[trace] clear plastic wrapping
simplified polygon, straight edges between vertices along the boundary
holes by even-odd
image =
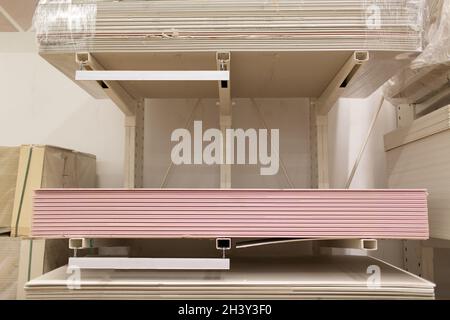
[[[94,35],[96,27],[97,5],[97,1],[93,0],[40,0],[37,6],[33,20],[33,25],[37,35],[38,42],[51,44],[55,45],[68,42],[75,44],[79,41],[92,37]],[[75,34],[79,39],[73,38]]]
[[[427,0],[426,12],[427,22],[426,20],[424,35],[425,47],[423,51],[413,62],[411,66],[412,69],[416,69],[438,64],[445,64],[450,63],[450,0]]]
[[[394,104],[407,104],[420,102],[430,96],[447,86],[450,78],[450,0],[426,0],[424,19],[424,50],[411,64],[390,80],[385,84],[383,89],[385,98]]]
[[[363,49],[370,49],[377,50],[377,48],[371,48],[374,38],[380,44],[384,43],[386,45],[382,50],[403,51],[396,46],[400,43],[414,45],[414,49],[406,51],[422,51],[423,47],[423,42],[422,35],[423,29],[425,0],[403,0],[398,1],[386,0],[364,0],[359,2],[361,2],[366,28],[365,34],[367,47]],[[337,12],[336,19],[346,17],[340,17]]]
[[[424,0],[240,0],[154,0],[150,1],[136,0],[121,1],[105,0],[100,1],[86,0],[41,0],[37,9],[34,23],[41,51],[68,52],[85,49],[92,52],[131,51],[169,51],[254,50],[335,50],[422,51],[423,9]]]

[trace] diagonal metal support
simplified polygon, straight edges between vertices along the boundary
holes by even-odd
[[[318,115],[327,115],[339,98],[343,93],[354,77],[362,65],[369,60],[369,51],[355,51],[352,55],[343,66],[318,99],[317,102],[317,107]]]

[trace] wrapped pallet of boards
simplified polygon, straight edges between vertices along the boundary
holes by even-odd
[[[4,231],[10,231],[12,236],[26,236],[30,235],[32,204],[32,196],[35,189],[48,187],[57,188],[68,188],[72,187],[85,188],[96,186],[96,160],[95,156],[57,147],[40,145],[24,145],[20,147],[0,148],[0,160],[3,165],[0,170],[1,179],[0,188],[0,228]]]
[[[219,0],[154,0],[150,1],[136,0],[119,1],[109,0],[74,0],[70,1],[52,0],[41,0],[37,8],[34,21],[40,52],[51,52],[175,51],[180,52],[186,51],[247,50],[352,50],[356,49],[406,51],[421,51],[422,12],[423,0],[325,0],[319,2],[315,0],[278,0],[274,1],[258,0],[225,1]]]
[[[401,128],[385,136],[385,148],[387,152],[388,170],[388,182],[390,188],[426,188],[429,193],[428,199],[430,234],[430,238],[450,239],[450,112],[450,106],[446,106],[416,120],[408,127]]]

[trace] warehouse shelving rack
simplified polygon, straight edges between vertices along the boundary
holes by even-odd
[[[405,64],[411,59],[396,59],[398,53],[392,52],[347,51],[313,52],[246,52],[213,51],[203,52],[168,53],[164,52],[126,53],[97,53],[81,52],[70,54],[41,53],[41,56],[93,96],[97,98],[109,98],[125,115],[125,139],[124,188],[143,188],[144,133],[145,127],[144,111],[146,98],[217,98],[220,118],[220,129],[223,133],[232,126],[232,100],[236,97],[289,97],[310,96],[311,178],[311,188],[329,189],[327,139],[328,131],[327,114],[341,96],[365,96],[367,88],[360,84],[371,73],[381,73],[381,80],[392,70],[382,67],[384,63],[394,60],[398,66]],[[228,72],[229,80],[211,81],[149,81],[115,81],[110,78],[125,70],[129,78],[133,80],[133,75],[142,75],[142,70],[149,74],[153,71],[160,75],[165,71],[171,74],[187,72],[224,71]],[[316,253],[321,247],[354,248],[374,251],[377,247],[376,239],[350,239],[348,240],[319,241],[313,245]],[[230,164],[220,164],[220,188],[232,188]],[[71,239],[71,249],[85,249],[86,239]],[[267,241],[263,239],[254,245],[268,245],[285,241]],[[92,78],[95,71],[95,81],[77,80],[77,75],[82,74],[83,78]],[[371,88],[376,88],[380,83],[370,83]],[[108,75],[108,80],[101,78],[103,72]],[[308,239],[292,239],[292,241],[304,241]]]

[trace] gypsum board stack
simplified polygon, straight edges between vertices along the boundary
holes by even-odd
[[[46,238],[75,238],[79,237],[102,238],[210,238],[224,237],[245,238],[322,238],[338,239],[345,238],[408,239],[427,239],[429,235],[428,227],[427,194],[425,190],[321,190],[213,189],[42,189],[36,191],[34,196],[32,236]]]
[[[388,185],[393,188],[411,188],[419,186],[426,187],[429,193],[428,199],[429,213],[430,237],[450,240],[450,153],[450,106],[446,106],[414,121],[409,127],[401,128],[385,136],[385,148],[387,152]]]
[[[67,273],[66,267],[59,268],[27,283],[25,287],[27,299],[434,299],[434,284],[379,260],[365,256],[306,256],[292,259],[277,259],[276,262],[257,258],[249,259],[232,260],[231,271],[122,271],[100,270],[82,270],[80,278],[76,283],[71,280],[71,273]]]
[[[119,1],[97,1],[75,0],[68,4],[48,1],[40,3],[35,15],[35,26],[41,52],[72,52],[87,51],[91,52],[174,51],[215,51],[220,50],[243,51],[256,50],[281,51],[285,50],[306,51],[374,50],[379,51],[420,51],[422,47],[422,30],[423,0],[408,0],[378,1],[375,6],[370,2],[359,0],[330,0],[326,1],[308,0],[299,2],[292,0],[267,1],[263,0],[229,1],[211,0],[207,1],[193,0]]]

